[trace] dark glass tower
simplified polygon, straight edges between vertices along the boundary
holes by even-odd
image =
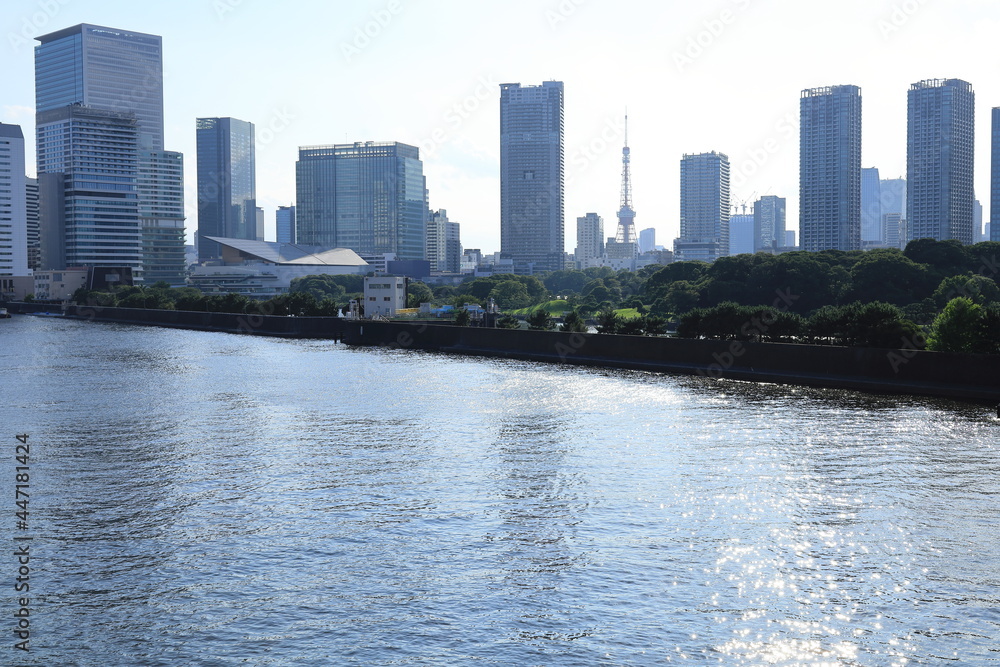
[[[800,102],[800,229],[802,250],[814,252],[831,249],[847,251],[861,249],[861,179],[862,101],[860,88],[853,84],[804,90]]]
[[[198,241],[199,262],[220,260],[221,250],[218,243],[210,241],[206,236],[248,240],[257,240],[257,212],[256,208],[254,127],[252,123],[232,118],[199,118],[197,122]]]
[[[1000,242],[1000,107],[994,107],[992,111],[992,137],[991,150],[992,154],[991,175],[991,205],[990,212],[991,222],[990,229],[991,233],[990,240]]]
[[[538,86],[523,87],[519,84],[501,84],[500,120],[501,144],[501,252],[514,261],[515,272],[524,273],[563,269],[564,260],[564,84],[552,81]]]
[[[970,83],[957,79],[926,80],[912,85],[908,93],[907,162],[907,219],[909,240],[924,238],[940,240],[956,239],[967,245],[974,243],[974,108],[975,96]]]
[[[331,146],[301,147],[296,168],[297,198],[295,214],[296,242],[309,245],[345,248],[364,254],[395,253],[400,260],[426,260],[426,226],[425,181],[417,147],[395,142],[358,142]]]
[[[78,104],[111,111],[133,113],[136,118],[140,150],[162,150],[164,146],[162,74],[162,38],[158,36],[86,24],[82,24],[36,38],[41,43],[35,49],[36,114],[74,104]]]

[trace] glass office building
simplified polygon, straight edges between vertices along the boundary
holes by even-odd
[[[418,148],[397,142],[359,142],[351,144],[300,147],[296,171],[297,196],[295,217],[296,241],[303,244],[350,249],[365,255],[393,253],[401,260],[425,260],[427,211],[423,170]]]
[[[501,151],[501,253],[513,261],[517,273],[560,270],[564,268],[565,241],[564,202],[565,168],[564,121],[564,83],[551,80],[538,86],[523,86],[518,83],[501,85],[500,115]]]
[[[75,104],[119,112],[135,113],[141,150],[162,150],[164,145],[162,71],[162,38],[158,36],[86,24],[76,26],[38,37],[39,44],[35,50],[36,112],[39,113]]]
[[[42,269],[60,269],[69,267],[110,266],[131,267],[135,273],[142,273],[142,244],[139,214],[138,173],[139,159],[137,122],[134,115],[75,105],[37,113],[39,195],[42,218]]]
[[[907,219],[909,240],[928,238],[939,240],[957,239],[964,244],[974,244],[974,111],[975,95],[970,84],[958,79],[926,80],[912,85],[908,93],[907,154]]]
[[[727,155],[716,152],[684,155],[681,161],[681,195],[680,236],[673,245],[676,261],[688,261],[697,260],[710,262],[730,254],[730,163]]]
[[[172,286],[184,286],[186,277],[184,188],[183,179],[183,154],[171,151],[145,151],[140,154],[138,181],[139,199],[139,211],[142,228],[143,250],[143,281],[148,284],[165,282]]]
[[[852,84],[803,90],[800,101],[800,228],[802,250],[816,252],[830,249],[848,251],[861,249],[861,180],[862,100],[860,88]]]
[[[201,262],[218,260],[221,256],[221,246],[205,237],[217,237],[247,240],[257,240],[257,222],[254,127],[252,123],[232,118],[199,118],[197,123],[198,251]]]

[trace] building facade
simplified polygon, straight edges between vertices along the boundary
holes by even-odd
[[[675,261],[685,261],[698,260],[710,262],[729,254],[730,234],[729,224],[730,214],[730,163],[727,155],[716,152],[684,155],[681,161],[680,234],[674,245]]]
[[[39,206],[39,187],[37,178],[26,178],[26,204],[28,269],[35,270],[40,269],[40,229]]]
[[[25,171],[25,150],[23,133],[21,127],[17,125],[0,123],[0,277],[21,277],[29,275],[28,244],[27,190]]]
[[[397,142],[358,142],[328,146],[301,147],[296,165],[296,242],[331,247],[348,248],[363,254],[394,253],[400,260],[424,260],[426,256],[426,226],[425,181],[418,148]]]
[[[500,113],[501,209],[501,253],[513,260],[515,272],[528,273],[562,269],[564,264],[565,238],[564,221],[565,157],[564,132],[564,83],[551,80],[538,86],[523,86],[518,83],[501,85]]]
[[[122,113],[131,113],[135,115],[140,150],[162,150],[164,146],[162,74],[162,40],[159,36],[87,24],[82,24],[36,38],[40,43],[35,50],[36,114],[75,104]]]
[[[803,90],[800,101],[800,242],[803,250],[816,252],[829,249],[848,251],[861,249],[861,179],[862,101],[860,88],[852,84]]]
[[[653,252],[656,248],[656,232],[655,228],[647,228],[639,232],[638,241],[639,239],[639,252],[644,253]]]
[[[131,268],[137,280],[145,280],[146,260],[135,263],[131,219],[121,225],[119,239],[108,238],[113,219],[124,221],[122,209],[112,213],[102,204],[75,199],[61,201],[45,200],[54,196],[85,197],[87,182],[71,172],[58,171],[53,150],[60,140],[52,120],[62,110],[73,108],[110,112],[133,120],[137,166],[130,145],[116,166],[130,175],[95,172],[103,175],[97,190],[104,200],[116,199],[114,191],[130,193],[124,198],[131,199],[140,179],[143,185],[136,191],[142,216],[140,254],[150,253],[150,266],[155,266],[153,280],[170,277],[173,284],[178,280],[176,257],[183,246],[183,216],[158,217],[166,201],[172,209],[180,192],[183,211],[183,183],[169,177],[158,178],[160,168],[181,159],[180,154],[164,152],[162,37],[85,23],[39,37],[35,53],[36,109],[39,185],[40,248],[38,266],[46,268],[66,268],[41,261],[43,257],[65,261],[96,261],[96,255],[81,250],[87,241],[103,241],[102,257],[104,264]],[[81,150],[72,143],[81,134],[74,134],[62,142],[67,155],[73,152],[78,165],[102,160],[112,165],[117,135],[104,120],[110,143],[100,146],[102,156],[86,152],[95,149],[95,135],[85,138],[88,148]],[[62,173],[67,181],[59,187],[53,174]],[[94,224],[87,223],[87,213],[94,213]],[[59,243],[62,247],[40,247]]]
[[[755,243],[756,238],[755,229],[755,216],[752,214],[735,214],[730,217],[730,236],[729,255],[750,254],[756,252]]]
[[[184,181],[183,154],[171,151],[143,151],[140,156],[138,180],[139,202],[139,212],[142,228],[143,262],[143,281],[148,284],[164,282],[172,286],[184,286],[186,275]]]
[[[281,243],[292,244],[296,243],[295,222],[295,206],[280,206],[276,212],[276,242]]]
[[[993,224],[992,217],[1000,218],[1000,107],[996,107],[992,109],[991,128],[991,181],[990,234],[990,241],[1000,241],[1000,226]]]
[[[575,251],[575,258],[578,268],[582,269],[594,266],[600,266],[604,255],[604,225],[602,217],[595,213],[587,213],[584,217],[577,217],[577,243]]]
[[[365,277],[364,282],[364,317],[368,318],[381,317],[394,317],[398,311],[406,308],[407,296],[407,279],[403,277],[390,277]]]
[[[787,224],[786,215],[787,202],[785,198],[774,196],[764,196],[754,203],[754,252],[773,249],[785,246],[785,233]]]
[[[196,122],[197,156],[198,232],[199,262],[219,261],[221,254],[220,246],[206,237],[221,237],[234,239],[257,240],[257,221],[255,159],[255,129],[252,123],[233,118],[199,118]]]
[[[863,168],[862,172],[861,191],[861,235],[862,247],[875,247],[881,245],[884,241],[882,229],[882,215],[881,179],[877,168]]]
[[[116,266],[130,268],[133,274],[142,274],[142,229],[139,216],[138,176],[139,172],[138,129],[134,115],[77,105],[73,105],[37,113],[37,168],[39,176],[39,204],[41,247],[41,268],[57,270],[72,267]]]
[[[974,242],[973,224],[974,190],[974,110],[975,96],[970,83],[957,79],[923,80],[912,85],[908,93],[907,152],[907,220],[909,240],[925,238],[940,240],[956,239],[967,245]]]
[[[442,210],[430,212],[427,225],[427,259],[430,263],[431,272],[452,273],[458,273],[461,269],[462,251],[460,237],[460,223],[449,221],[446,210]]]

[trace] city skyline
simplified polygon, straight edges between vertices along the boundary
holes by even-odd
[[[989,78],[997,59],[985,49],[999,22],[981,2],[958,2],[947,5],[848,2],[837,15],[787,2],[722,2],[716,8],[634,2],[617,9],[597,3],[513,3],[503,9],[485,7],[459,13],[457,3],[437,2],[433,6],[373,2],[342,9],[306,4],[292,12],[232,1],[188,2],[168,7],[117,7],[99,0],[84,7],[58,3],[51,17],[35,2],[13,2],[1,27],[12,85],[0,105],[3,122],[20,124],[31,137],[33,92],[30,38],[83,22],[163,35],[166,132],[169,147],[194,156],[193,118],[217,115],[246,118],[259,126],[259,197],[268,214],[268,237],[273,238],[273,210],[294,200],[294,163],[298,146],[347,141],[390,140],[421,146],[433,209],[444,208],[463,222],[464,245],[499,250],[499,84],[508,81],[537,82],[555,79],[566,82],[566,225],[591,210],[610,218],[619,202],[623,112],[628,105],[637,209],[663,240],[677,237],[680,205],[674,187],[679,177],[674,156],[717,150],[733,160],[733,201],[767,193],[789,198],[788,220],[798,220],[797,102],[800,90],[822,85],[858,84],[865,98],[864,167],[878,167],[884,178],[905,175],[906,90],[913,82],[940,76],[969,80],[978,93],[976,153],[989,154],[989,107],[1000,106],[1000,86]],[[989,165],[980,158],[976,171],[977,198],[988,202]],[[269,37],[284,30],[300,35],[294,58]],[[190,175],[187,180],[188,237],[197,226],[196,196]],[[335,104],[337,89],[364,89],[363,103]],[[754,101],[734,117],[727,99],[750,95]],[[662,90],[675,91],[699,103],[672,106]],[[456,37],[447,47],[426,48],[435,33]],[[762,44],[755,38],[761,29],[778,30],[779,38]],[[821,22],[830,28],[821,35],[797,28]],[[959,48],[925,49],[928,40],[942,41]],[[811,54],[802,64],[788,62],[792,51]],[[587,47],[598,35],[607,46],[597,52]],[[852,51],[845,51],[839,36],[852,34]],[[501,39],[513,25],[518,25],[515,40]],[[298,67],[298,62],[323,63],[320,69]],[[638,11],[643,25],[626,28]],[[893,67],[871,67],[881,59]],[[648,86],[654,75],[664,86]],[[392,85],[375,84],[389,75]],[[419,46],[420,57],[406,59]]]

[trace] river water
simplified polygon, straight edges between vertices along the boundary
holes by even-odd
[[[295,341],[26,317],[0,321],[3,442],[0,488],[3,536],[0,663],[31,665],[938,665],[996,665],[1000,660],[1000,422],[991,410],[959,403],[380,349],[352,349],[327,341]],[[30,537],[30,652],[15,650],[17,557],[15,537]],[[15,528],[15,434],[30,435],[30,513],[26,528]]]

